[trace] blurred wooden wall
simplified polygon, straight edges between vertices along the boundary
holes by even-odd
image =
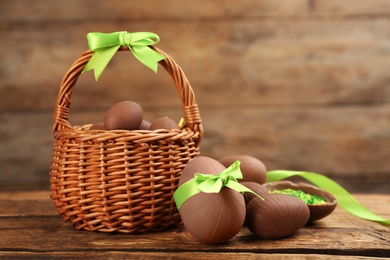
[[[11,188],[48,187],[50,162],[53,142],[52,131],[54,107],[62,77],[81,53],[88,48],[85,35],[89,32],[148,31],[157,33],[162,40],[157,46],[172,56],[185,72],[195,92],[204,124],[205,134],[201,147],[202,154],[216,158],[233,154],[248,154],[260,158],[269,169],[287,169],[312,171],[348,181],[359,180],[369,182],[375,178],[389,185],[390,164],[390,0],[291,0],[287,1],[217,0],[181,1],[177,0],[107,1],[79,0],[56,1],[0,0],[0,189]],[[167,73],[160,67],[157,76],[128,53],[118,53],[96,84],[92,71],[81,75],[73,94],[69,119],[72,124],[82,124],[100,121],[106,109],[120,100],[135,100],[143,106],[148,119],[166,115],[178,120],[182,115],[179,97]]]

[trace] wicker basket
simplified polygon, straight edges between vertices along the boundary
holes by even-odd
[[[90,125],[77,127],[70,124],[68,118],[73,88],[84,67],[94,53],[89,51],[84,52],[71,67],[62,80],[54,114],[54,136],[55,140],[50,177],[51,196],[58,211],[63,217],[65,222],[69,221],[79,230],[110,232],[115,231],[129,233],[139,232],[156,231],[180,224],[181,220],[173,199],[173,194],[176,189],[181,172],[189,160],[199,155],[199,144],[203,135],[201,120],[193,91],[184,73],[171,57],[156,47],[151,48],[167,57],[158,63],[171,75],[180,96],[186,124],[181,130],[136,130],[132,131],[120,130],[89,130]],[[120,51],[129,50],[120,47]]]

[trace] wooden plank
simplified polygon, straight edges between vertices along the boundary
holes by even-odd
[[[314,259],[325,260],[344,259],[348,260],[365,259],[373,259],[372,257],[356,256],[345,256],[326,254],[328,255],[312,254],[281,254],[273,253],[269,254],[265,253],[236,253],[238,252],[228,253],[202,252],[111,252],[81,252],[19,252],[0,252],[0,256],[13,259],[17,258],[24,259],[28,258],[31,259],[43,258],[76,259],[84,259],[88,258],[99,259],[175,259],[187,259],[206,260],[219,258],[229,260],[275,260]]]
[[[329,225],[329,222],[324,220],[315,227],[305,227],[293,236],[284,239],[274,240],[262,240],[255,237],[244,227],[239,234],[227,243],[215,246],[200,243],[182,228],[171,231],[132,235],[126,234],[118,234],[94,233],[75,230],[73,227],[61,222],[62,220],[57,217],[41,217],[3,218],[0,227],[2,231],[2,238],[0,244],[2,251],[20,251],[45,252],[68,251],[72,252],[87,251],[125,251],[143,252],[147,251],[178,252],[221,252],[282,253],[287,254],[291,252],[299,254],[310,253],[342,255],[379,256],[389,256],[390,252],[388,234],[388,228],[382,227],[378,224],[374,225],[367,225],[363,222],[358,223],[365,226],[364,231],[354,225],[349,225],[339,219],[327,217],[336,222],[336,227]],[[343,221],[351,221],[356,223],[355,219],[347,218]],[[346,217],[342,213],[340,217]],[[42,244],[46,245],[43,249]],[[379,228],[372,227],[379,226]]]
[[[387,0],[372,0],[369,2],[362,0],[349,1],[325,0],[314,0],[310,1],[302,0],[292,0],[285,3],[273,1],[257,1],[243,0],[238,3],[233,0],[220,0],[210,1],[204,0],[184,2],[176,0],[167,1],[163,4],[157,0],[135,0],[129,3],[118,0],[112,0],[109,4],[90,0],[76,1],[78,0],[68,0],[66,5],[58,5],[49,0],[45,0],[34,3],[27,0],[16,0],[12,1],[2,1],[0,4],[0,18],[14,20],[16,16],[31,21],[64,19],[71,20],[102,19],[125,19],[129,20],[142,19],[193,19],[197,18],[222,19],[235,19],[245,17],[256,17],[273,16],[271,18],[287,16],[322,15],[338,15],[385,14],[390,6]],[[23,8],[28,5],[30,8]]]
[[[4,202],[5,201],[11,201],[13,202],[18,201],[22,201],[28,205],[28,201],[39,201],[43,202],[44,201],[48,201],[50,196],[50,191],[43,190],[39,190],[37,191],[7,191],[9,192],[1,191],[0,194],[0,201]],[[23,207],[20,208],[23,210]],[[1,209],[4,210],[4,208]],[[11,213],[14,214],[16,213]]]
[[[321,109],[316,107],[281,107],[265,109],[248,107],[244,110],[236,110],[234,106],[222,111],[217,111],[212,114],[203,113],[205,136],[202,146],[204,153],[215,158],[219,158],[231,154],[249,154],[261,159],[270,170],[279,168],[311,171],[328,174],[348,176],[365,176],[373,174],[378,177],[388,176],[390,166],[387,162],[388,151],[386,147],[390,144],[390,140],[387,129],[390,128],[388,118],[389,106],[383,106],[325,107]]]
[[[228,253],[202,252],[111,252],[66,252],[0,252],[0,256],[13,259],[17,258],[23,259],[30,258],[28,259],[47,258],[72,259],[84,259],[88,258],[99,259],[172,259],[187,259],[206,260],[219,258],[229,260],[274,260],[314,259],[325,260],[344,259],[348,260],[365,259],[373,259],[372,257],[356,256],[325,255],[315,254],[281,254],[273,253],[269,254],[265,253],[236,253],[238,252]]]
[[[235,255],[233,254],[255,256],[262,254],[296,255],[307,254],[361,256],[369,256],[386,257],[390,256],[390,228],[369,221],[363,220],[348,214],[339,207],[330,215],[326,218],[300,229],[299,232],[288,238],[275,240],[264,240],[256,238],[244,227],[239,234],[226,244],[218,245],[210,245],[198,243],[183,227],[162,232],[135,234],[110,234],[98,232],[89,232],[77,231],[69,224],[63,222],[59,216],[46,214],[44,209],[41,216],[20,216],[20,211],[24,208],[24,204],[16,204],[20,209],[14,211],[15,218],[11,215],[0,217],[0,228],[2,232],[0,239],[0,256],[4,251],[6,256],[13,253],[36,255],[56,254],[61,255],[69,252],[75,256],[89,252],[106,252],[110,254],[129,252],[139,253],[144,252],[162,253],[163,257],[168,253],[176,252],[186,257],[195,252],[203,254],[209,253]],[[365,195],[359,194],[355,197],[364,204],[369,205],[371,210],[389,219],[390,213],[387,206],[390,201],[390,197],[383,195]],[[49,199],[42,199],[43,192],[32,196],[30,200],[44,201]],[[7,200],[11,193],[0,193],[0,201]],[[22,202],[21,198],[32,193],[15,194],[16,200]],[[25,208],[26,213],[29,208]],[[0,203],[0,211],[2,207]]]
[[[234,154],[249,154],[261,159],[269,169],[288,169],[307,170],[339,176],[360,176],[367,178],[371,175],[378,178],[387,176],[390,165],[387,159],[387,150],[390,140],[385,130],[390,128],[388,119],[390,108],[386,106],[368,109],[366,107],[322,109],[292,109],[287,107],[283,110],[273,109],[248,109],[244,112],[233,109],[223,111],[203,110],[203,116],[205,131],[205,135],[201,145],[201,154],[216,158]],[[2,182],[17,180],[22,183],[37,180],[48,183],[48,177],[53,141],[51,130],[52,124],[51,113],[29,114],[22,114],[1,115],[3,123],[0,127],[2,145],[0,151],[0,160],[2,172],[0,176]],[[80,124],[97,122],[103,117],[104,111],[85,113],[71,113],[70,122]],[[160,116],[167,115],[178,120],[182,115],[181,111],[163,110],[159,112],[147,112],[146,117],[151,119]],[[351,118],[355,119],[348,124],[344,124]]]
[[[388,132],[390,107],[386,105],[376,106],[350,106],[320,107],[265,106],[261,107],[244,106],[240,108],[234,106],[224,109],[209,107],[200,108],[205,132],[201,145],[201,153],[216,159],[227,155],[246,154],[254,156],[262,160],[269,169],[284,169],[313,171],[334,177],[345,178],[378,179],[388,183],[390,164],[388,157],[388,150],[390,139]],[[7,187],[10,182],[28,189],[28,182],[39,182],[49,186],[48,176],[54,140],[52,134],[52,112],[46,113],[20,113],[0,114],[1,121],[0,128],[0,169],[0,186]],[[87,124],[101,121],[105,111],[89,111],[81,112],[71,110],[69,121],[75,125]],[[161,108],[145,107],[145,117],[149,120],[162,116],[168,116],[178,121],[184,115],[178,107]]]
[[[0,217],[11,217],[34,216],[50,216],[57,215],[57,211],[53,205],[53,201],[49,198],[51,193],[49,189],[44,191],[35,191],[31,192],[27,191],[19,192],[0,192]]]
[[[248,104],[331,104],[389,102],[389,98],[387,69],[390,65],[389,35],[386,30],[390,25],[388,20],[336,21],[317,21],[295,22],[291,20],[280,22],[255,20],[241,21],[193,21],[182,23],[167,20],[157,23],[150,21],[139,21],[129,24],[125,22],[96,22],[47,24],[42,28],[14,28],[10,30],[1,30],[4,37],[0,44],[0,48],[10,50],[5,52],[0,63],[2,80],[0,84],[0,110],[19,109],[51,109],[55,103],[60,81],[73,62],[87,47],[85,35],[90,31],[112,31],[127,27],[129,31],[142,29],[158,33],[163,41],[157,45],[172,56],[185,72],[193,87],[199,104],[226,106],[232,103],[239,105]],[[116,56],[99,81],[95,83],[91,72],[81,76],[72,99],[75,108],[100,108],[109,106],[125,97],[150,105],[173,105],[179,101],[169,76],[162,70],[156,75],[136,61],[129,53]],[[19,48],[14,48],[16,42]]]

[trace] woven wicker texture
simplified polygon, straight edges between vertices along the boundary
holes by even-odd
[[[173,194],[176,189],[181,172],[189,160],[199,155],[199,144],[203,135],[201,120],[193,91],[184,73],[171,57],[156,47],[150,47],[167,57],[159,63],[171,76],[182,101],[182,107],[186,124],[181,130],[136,130],[132,131],[122,130],[89,130],[90,125],[72,126],[68,120],[72,91],[82,70],[93,54],[89,51],[84,52],[74,63],[65,75],[61,83],[54,115],[54,136],[55,140],[50,177],[51,188],[54,205],[65,221],[69,221],[79,230],[111,232],[115,231],[128,233],[154,231],[160,230],[180,224],[181,220],[173,199]],[[119,51],[129,51],[125,47]]]

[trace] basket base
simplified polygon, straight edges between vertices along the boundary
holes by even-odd
[[[51,188],[54,205],[65,221],[69,221],[79,230],[110,232],[114,231],[127,233],[156,231],[179,225],[181,220],[173,198],[173,194],[177,188],[181,173],[189,160],[199,155],[199,149],[191,139],[184,145],[182,140],[173,141],[171,139],[140,144],[128,141],[122,136],[121,141],[115,140],[94,141],[90,140],[79,142],[76,138],[70,139],[58,139],[55,144],[50,176]],[[97,134],[98,138],[103,139],[101,134]],[[63,138],[65,134],[59,136]]]

